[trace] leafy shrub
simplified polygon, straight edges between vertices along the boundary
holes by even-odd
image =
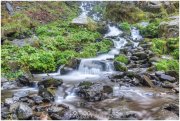
[[[179,48],[179,38],[178,37],[176,38],[170,38],[167,40],[167,44],[166,45],[169,51],[171,52]]]
[[[164,54],[166,51],[166,41],[161,39],[153,39],[152,42],[152,48],[151,46],[152,51],[158,54]]]
[[[140,33],[145,37],[155,38],[158,37],[159,30],[158,25],[159,27],[160,20],[155,20],[150,23],[145,27],[140,27],[139,30],[140,28]]]
[[[131,28],[129,23],[127,22],[122,22],[124,23],[120,23],[119,27],[123,30],[129,32],[130,32],[130,30]]]
[[[179,62],[176,60],[164,60],[160,61],[155,65],[157,70],[163,71],[176,70],[174,71],[179,72]]]
[[[128,64],[128,58],[124,55],[120,55],[116,57],[115,60],[119,62],[121,62],[125,64]]]
[[[175,58],[173,59],[177,59],[178,61],[179,57],[179,49],[175,49],[177,50],[175,50],[170,54]]]

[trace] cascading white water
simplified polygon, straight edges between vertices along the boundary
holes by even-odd
[[[119,35],[123,33],[123,32],[119,30],[116,26],[112,26],[108,25],[109,30],[109,34],[108,32],[104,37],[114,37]]]
[[[139,30],[137,28],[133,27],[131,29],[131,36],[133,40],[132,43],[133,41],[134,47],[137,47],[139,43],[140,40],[142,40],[142,36],[140,34]]]
[[[92,59],[92,58],[90,59],[82,59],[80,64],[79,67],[78,71],[85,74],[101,74],[103,72],[109,72],[113,71],[113,66],[112,62],[103,62],[100,60],[95,59],[97,58]]]

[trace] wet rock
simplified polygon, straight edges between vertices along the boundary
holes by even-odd
[[[17,109],[16,110],[17,115],[18,119],[22,120],[29,119],[32,115],[33,114],[32,110],[28,105],[24,103],[20,103]]]
[[[138,60],[138,57],[135,56],[131,56],[130,59],[135,61]]]
[[[113,63],[116,71],[120,71],[125,72],[127,71],[127,68],[125,64],[120,62],[114,61],[114,63]]]
[[[74,59],[71,59],[67,65],[64,66],[74,69],[78,69],[79,65],[81,60],[76,58],[72,58]]]
[[[175,78],[168,75],[163,74],[162,73],[159,77],[161,81],[165,81],[174,82],[175,80]]]
[[[7,107],[3,107],[1,104],[1,118],[2,120],[6,120],[11,118],[10,115],[10,113]]]
[[[62,85],[63,81],[62,79],[60,79],[48,78],[38,83],[38,86],[43,86],[44,88],[53,87],[57,87],[61,85]]]
[[[17,88],[17,82],[15,81],[9,81],[1,83],[2,89],[4,90],[8,89],[12,89]]]
[[[9,106],[14,103],[14,102],[13,98],[6,98],[4,104],[7,106]]]
[[[81,82],[78,86],[80,87],[87,88],[88,88],[94,84],[94,83],[86,81]]]
[[[155,74],[158,78],[160,76],[165,73],[161,71],[156,71]]]
[[[109,32],[109,29],[107,25],[99,25],[101,26],[97,28],[97,31],[102,34],[105,34]]]
[[[71,69],[73,68],[63,67],[60,72],[62,75],[63,75],[67,74],[73,71],[73,69]]]
[[[84,86],[78,86],[77,94],[81,97],[82,97],[87,100],[90,101],[98,101],[102,100],[106,98],[108,94],[112,93],[112,87],[110,87],[110,86],[97,83],[92,85],[90,82],[87,87],[87,84],[86,86],[82,85]]]
[[[62,118],[64,120],[76,120],[74,119],[79,120],[97,120],[97,118],[92,115],[88,115],[85,113],[81,113],[77,111],[73,110],[70,110],[66,112]]]
[[[39,104],[43,102],[43,98],[40,96],[36,96],[32,97],[32,98],[36,104]]]
[[[106,85],[104,86],[103,87],[103,93],[105,93],[109,94],[113,92],[113,90],[111,86]]]
[[[146,43],[144,44],[140,44],[141,47],[145,49],[150,48],[152,44],[153,43]]]
[[[179,75],[176,71],[170,70],[168,71],[166,71],[165,74],[168,75],[169,75],[176,78],[176,80],[179,80]]]
[[[43,101],[48,102],[54,101],[54,97],[52,93],[52,91],[51,93],[48,89],[40,87],[39,88],[39,92],[38,93],[43,99]]]
[[[163,84],[162,82],[162,87],[165,88],[169,88],[171,89],[175,86],[173,84],[167,81],[166,80]]]
[[[32,109],[25,103],[19,102],[17,102],[15,103],[11,105],[10,104],[10,108],[9,111],[16,114],[18,119],[23,120],[29,119],[32,115],[33,113],[32,114]]]
[[[48,112],[51,113],[53,113],[64,112],[64,111],[69,109],[70,108],[64,105],[60,105],[62,104],[58,105],[52,105],[52,106],[48,108]]]
[[[29,91],[17,91],[19,92],[15,92],[13,95],[13,100],[14,100],[18,101],[20,98],[25,97],[29,95]]]
[[[110,115],[109,113],[110,120],[137,120],[138,119],[138,115],[135,113],[130,111],[122,112],[121,109],[115,108],[114,108],[110,110]]]
[[[133,53],[133,57],[134,56],[138,57],[138,59],[143,60],[143,59],[147,59],[147,54],[143,52],[135,52],[137,53]]]
[[[29,76],[27,75],[22,75],[24,76],[19,76],[17,80],[16,78],[16,81],[19,87],[20,86],[32,86],[33,85],[33,81],[32,83],[31,80]]]

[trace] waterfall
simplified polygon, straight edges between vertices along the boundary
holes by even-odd
[[[99,60],[93,59],[82,59],[80,63],[78,71],[85,74],[99,74],[103,72],[109,72],[113,71],[113,66],[112,62],[104,62]]]

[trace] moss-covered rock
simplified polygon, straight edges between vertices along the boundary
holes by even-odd
[[[125,64],[120,62],[114,61],[114,67],[116,71],[120,71],[124,72],[127,71],[127,68]]]
[[[129,60],[127,59],[129,58],[124,55],[120,55],[116,57],[115,60],[116,61],[121,62],[125,64],[128,64]]]
[[[179,36],[179,16],[175,16],[167,18],[171,20],[166,21],[162,21],[159,25],[159,29],[158,27],[159,31],[158,36],[160,37],[164,37],[168,38],[177,37]]]
[[[59,79],[49,78],[47,79],[46,79],[38,83],[38,86],[43,86],[44,88],[53,87],[57,87],[61,85],[62,85],[63,81],[64,80]]]

